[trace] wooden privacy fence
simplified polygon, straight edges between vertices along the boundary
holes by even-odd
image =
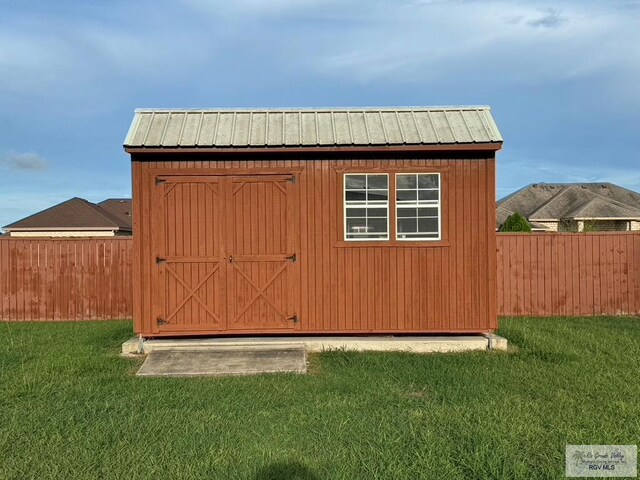
[[[114,237],[105,239],[32,239],[0,238],[0,321],[53,321],[76,320],[101,320],[132,317],[132,242],[131,238]]]
[[[513,316],[599,315],[640,314],[640,233],[610,233],[540,234],[497,234],[497,251],[498,311],[500,315]]]
[[[640,314],[640,233],[580,233],[576,234],[497,234],[497,248],[498,314],[503,315],[549,316],[554,315]],[[51,321],[132,318],[132,239],[118,237],[105,239],[28,239],[0,238],[0,321]]]

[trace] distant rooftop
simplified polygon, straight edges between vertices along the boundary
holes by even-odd
[[[188,147],[217,148],[351,146],[392,145],[443,145],[499,143],[503,141],[488,106],[472,107],[438,107],[295,109],[257,109],[253,110],[235,109],[190,110],[186,109],[137,109],[124,144],[128,148],[177,148]]]
[[[498,201],[498,224],[502,224],[508,216],[516,212],[520,213],[531,222],[553,221],[565,219],[580,220],[597,220],[616,219],[633,220],[640,219],[640,194],[611,183],[603,182],[599,183],[543,183],[531,184],[503,198]]]
[[[132,198],[110,198],[96,204],[121,220],[122,224],[132,228]]]
[[[132,230],[130,218],[126,219],[121,215],[81,198],[75,197],[3,227],[5,230],[12,231],[87,230],[109,230],[129,232]],[[112,202],[111,199],[104,202]]]

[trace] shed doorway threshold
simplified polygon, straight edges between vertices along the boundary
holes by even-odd
[[[508,343],[506,339],[494,334],[483,334],[481,335],[463,335],[385,336],[337,336],[255,337],[220,337],[159,339],[147,340],[134,337],[122,344],[122,355],[135,355],[166,351],[213,351],[244,350],[248,351],[261,350],[278,350],[302,347],[307,352],[321,352],[329,350],[366,351],[394,351],[418,353],[437,353],[494,350],[507,350]]]

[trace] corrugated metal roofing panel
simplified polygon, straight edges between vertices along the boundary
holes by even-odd
[[[369,143],[375,145],[382,145],[387,143],[387,141],[379,111],[374,111],[372,112],[365,112],[365,123],[368,133],[369,139]]]
[[[222,112],[218,119],[218,124],[215,135],[214,140],[214,145],[225,146],[231,146],[231,141],[233,133],[234,122],[235,118],[235,114],[231,112]]]
[[[317,144],[317,134],[315,116],[315,112],[302,112],[300,115],[302,128],[301,141],[301,145],[306,146],[312,146]]]
[[[316,115],[316,120],[318,140],[317,140],[319,145],[335,145],[335,142],[333,128],[333,124],[331,112],[317,112]]]
[[[281,112],[271,112],[267,114],[267,124],[268,128],[267,143],[268,146],[281,146],[284,144],[283,139],[284,128],[283,127],[283,120],[284,114]]]
[[[254,147],[258,147],[266,145],[266,116],[263,114],[254,114],[250,117],[252,117],[251,127],[250,146]]]
[[[380,115],[384,129],[386,139],[386,143],[393,144],[404,144],[404,137],[397,116],[397,112],[386,111],[382,111]]]
[[[477,139],[487,138],[489,135],[488,131],[484,124],[479,112],[477,111],[466,111],[464,113],[466,124],[474,141],[477,141]]]
[[[161,113],[156,113],[152,115],[151,120],[147,133],[144,139],[144,144],[150,146],[160,146],[162,145],[161,141],[164,134],[165,128],[169,117],[169,113],[163,112]]]
[[[334,130],[335,130],[336,139],[336,144],[341,145],[348,145],[353,144],[353,140],[351,130],[349,123],[349,112],[333,112],[333,122],[335,126]]]
[[[473,143],[473,139],[471,135],[470,131],[466,124],[463,113],[459,111],[454,111],[448,112],[444,112],[446,119],[447,119],[452,130],[453,136],[456,139],[457,143]]]
[[[162,144],[168,146],[178,146],[180,143],[180,136],[182,128],[184,121],[184,115],[179,113],[175,114],[170,114],[165,132],[162,140]]]
[[[238,113],[235,117],[235,124],[233,130],[232,145],[237,146],[248,146],[250,140],[249,138],[250,132],[251,114],[247,112]]]
[[[397,112],[399,124],[402,130],[404,143],[411,144],[417,144],[421,143],[420,136],[414,119],[413,112]]]
[[[219,115],[218,113],[208,114],[203,114],[202,121],[198,138],[197,142],[197,146],[201,146],[203,147],[210,146],[214,144],[213,140],[214,140]]]
[[[379,108],[275,110],[137,110],[125,142],[125,147],[202,147],[206,148],[243,147],[259,147],[402,145],[466,144],[503,142],[488,107],[434,107],[430,108]]]
[[[367,127],[366,126],[364,112],[355,112],[349,113],[349,117],[351,128],[353,143],[356,145],[366,145],[370,143]]]
[[[300,134],[300,115],[296,114],[292,112],[284,113],[284,129],[285,135],[284,140],[284,144],[288,146],[293,146],[300,145],[301,141]]]
[[[194,112],[190,112],[185,115],[182,133],[180,140],[180,146],[196,146],[201,123],[202,115],[201,113]]]

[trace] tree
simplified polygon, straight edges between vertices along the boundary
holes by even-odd
[[[501,232],[531,232],[532,230],[531,226],[525,218],[520,214],[516,212],[508,217],[503,224],[500,229]]]

